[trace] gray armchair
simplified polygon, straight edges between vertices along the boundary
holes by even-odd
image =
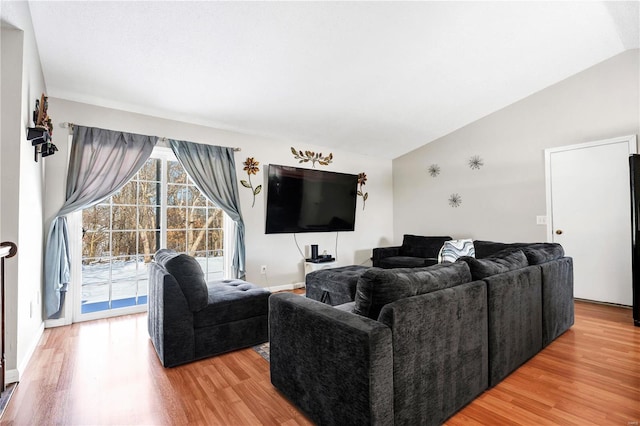
[[[226,352],[263,343],[268,340],[268,299],[271,293],[265,289],[241,280],[223,280],[206,283],[200,265],[193,257],[170,250],[162,249],[155,254],[155,262],[150,264],[149,271],[148,331],[162,365],[166,367],[171,367]]]

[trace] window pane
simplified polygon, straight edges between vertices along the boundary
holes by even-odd
[[[167,189],[168,193],[167,204],[169,206],[186,206],[191,198],[191,193],[189,187],[185,185],[168,185]]]
[[[167,248],[175,250],[179,252],[186,252],[186,231],[167,231]]]
[[[140,181],[138,184],[138,205],[158,205],[161,203],[159,202],[161,191],[161,187],[159,182],[153,182]]]
[[[222,229],[218,229],[212,230],[207,231],[207,236],[208,244],[207,242],[208,250],[211,251],[222,250],[223,246],[223,233]]]
[[[206,207],[207,205],[207,201],[206,199],[195,186],[193,186],[189,188],[191,188],[192,196],[192,200],[190,205],[197,207]]]
[[[223,212],[221,209],[217,208],[209,208],[208,210],[208,214],[210,217],[213,216],[213,218],[208,227],[211,228],[223,229]]]
[[[167,229],[186,229],[186,218],[187,212],[185,208],[167,208]]]
[[[112,208],[112,228],[115,230],[129,230],[136,229],[136,213],[137,209],[136,206],[122,206],[114,205]]]
[[[109,309],[109,302],[110,298],[109,294],[110,290],[110,283],[102,283],[100,284],[94,284],[82,285],[82,298],[81,313],[88,313]]]
[[[83,258],[87,257],[91,258],[104,256],[108,256],[110,251],[109,246],[109,233],[106,229],[99,231],[87,231],[83,233],[82,242],[82,252]]]
[[[142,305],[147,304],[148,288],[148,280],[139,280],[138,283],[138,298],[137,303],[138,305]]]
[[[96,258],[92,259],[83,259],[82,270],[82,281],[83,285],[90,284],[103,283],[109,281],[110,277],[110,261],[102,261]]]
[[[187,177],[186,173],[178,161],[167,161],[167,168],[168,174],[167,179],[168,183],[187,183]]]
[[[153,230],[161,228],[159,222],[160,220],[160,207],[142,206],[138,207],[139,214],[138,219],[138,229],[146,229]]]
[[[136,231],[112,231],[112,256],[135,255],[137,247],[136,238]]]
[[[84,230],[95,230],[108,229],[110,225],[110,206],[108,205],[101,204],[88,208],[82,211],[82,226]]]
[[[160,232],[158,231],[150,231],[142,230],[138,232],[138,249],[137,253],[143,255],[144,262],[150,262],[152,259],[152,257],[159,248]]]
[[[197,251],[206,251],[206,232],[205,228],[200,230],[189,230],[187,234],[187,238],[188,248],[187,253],[193,253]]]
[[[160,181],[160,172],[161,160],[157,159],[149,158],[143,166],[138,173],[138,180],[156,181]]]
[[[189,229],[198,229],[205,228],[207,219],[206,214],[206,208],[191,208],[187,210],[189,215],[188,219]]]
[[[136,192],[137,186],[135,181],[131,181],[126,184],[116,193],[112,196],[112,200],[114,204],[123,204],[134,205],[137,203]]]

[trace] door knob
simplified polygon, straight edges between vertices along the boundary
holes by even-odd
[[[560,235],[564,232],[560,229],[558,229],[554,232],[558,235]]]

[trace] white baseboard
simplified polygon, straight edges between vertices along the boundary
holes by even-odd
[[[18,369],[10,369],[12,370],[7,370],[5,373],[5,385],[7,385],[13,383],[19,382],[19,374]]]
[[[5,384],[15,383],[20,381],[21,375],[26,370],[27,366],[35,351],[39,343],[45,328],[43,322],[40,326],[25,356],[20,364],[17,369],[7,370],[5,376]]]
[[[293,290],[295,289],[304,288],[306,283],[302,282],[297,282],[299,283],[294,283],[276,286],[268,287],[266,287],[266,289],[273,293],[283,291]]]

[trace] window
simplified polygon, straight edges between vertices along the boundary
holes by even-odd
[[[85,314],[147,304],[148,266],[158,248],[165,247],[194,256],[202,267],[206,280],[223,279],[224,267],[223,227],[225,220],[224,212],[205,198],[190,180],[179,162],[173,156],[157,148],[135,177],[111,197],[92,207],[82,211],[82,292],[80,313]]]

